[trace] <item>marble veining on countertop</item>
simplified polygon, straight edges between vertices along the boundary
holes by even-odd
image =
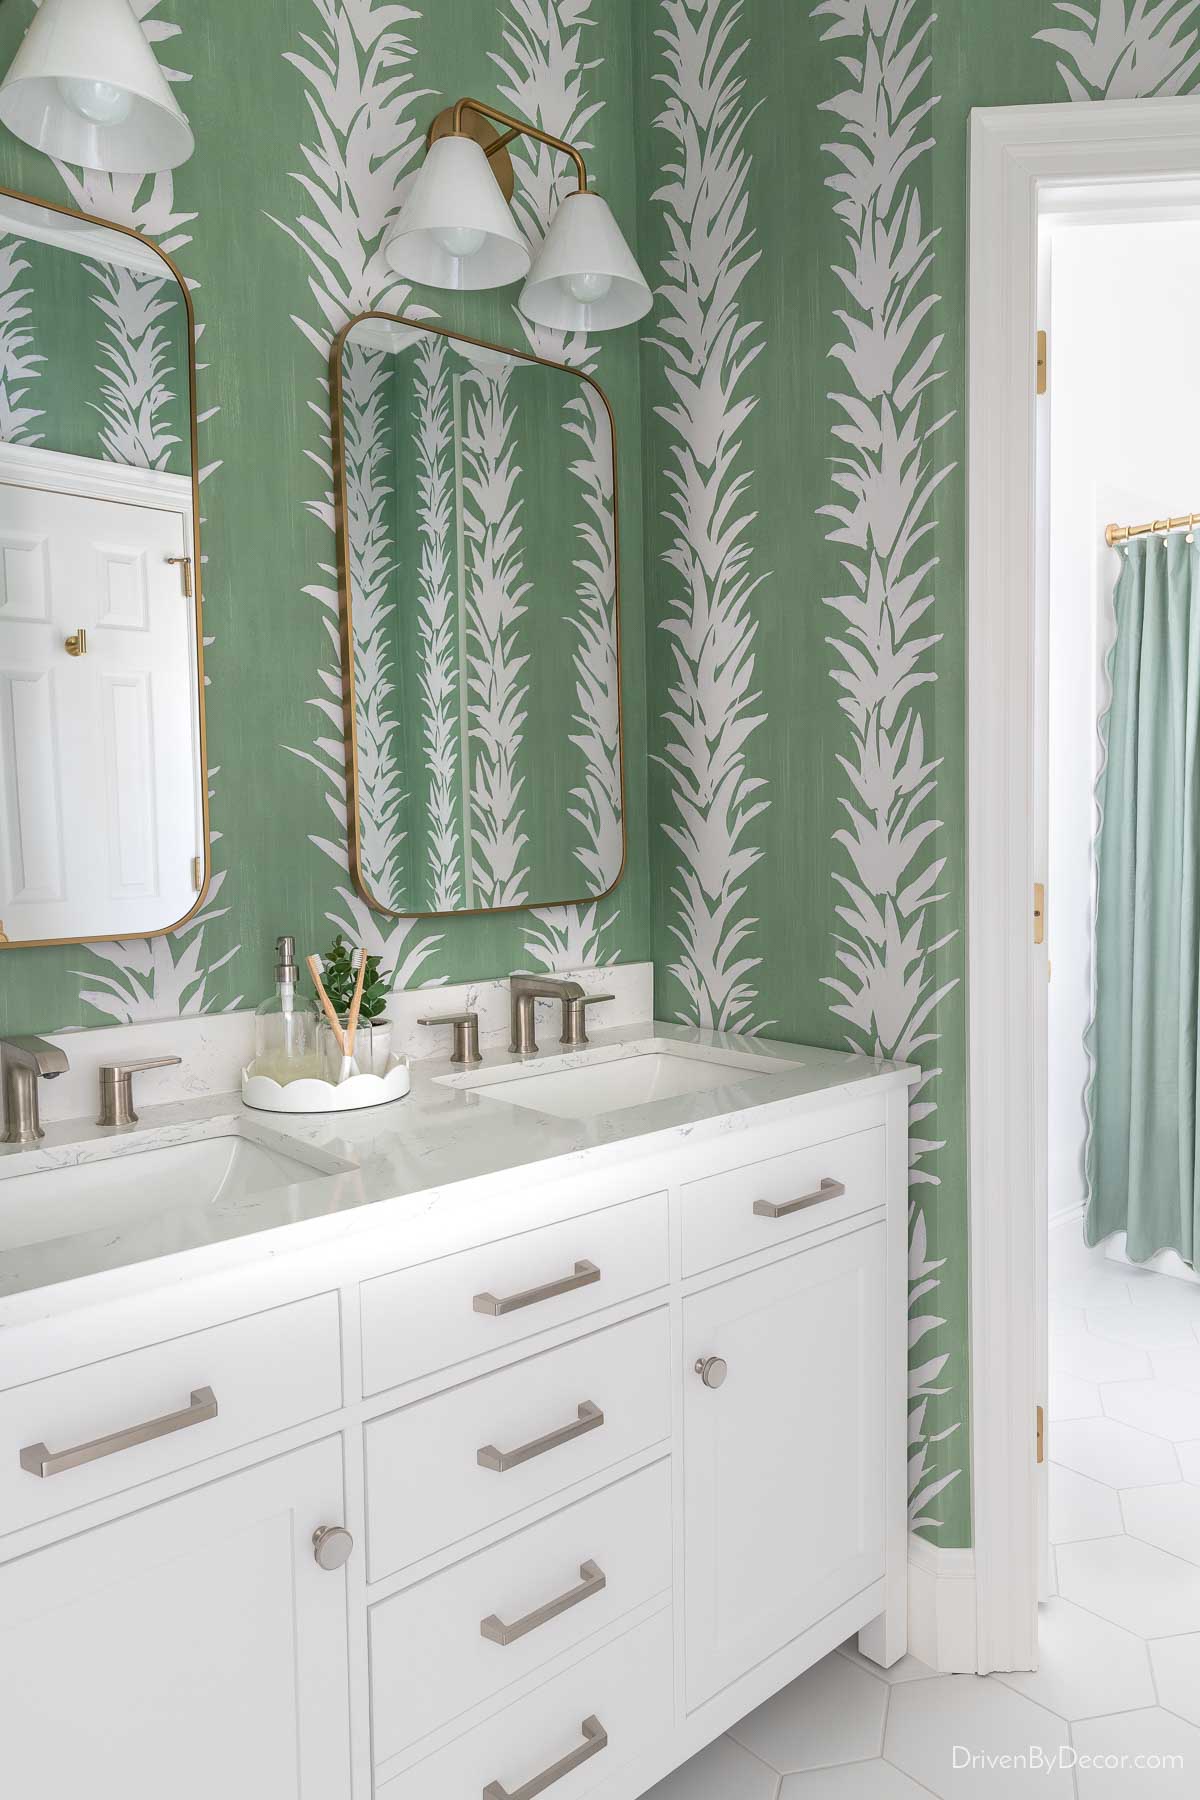
[[[151,1285],[155,1259],[188,1255],[255,1236],[264,1255],[383,1223],[394,1226],[448,1202],[460,1184],[552,1162],[576,1169],[604,1169],[671,1146],[672,1141],[703,1141],[748,1129],[782,1101],[792,1111],[916,1080],[917,1070],[880,1060],[655,1022],[593,1033],[591,1051],[517,1059],[504,1050],[488,1050],[474,1075],[494,1069],[533,1075],[552,1059],[555,1069],[637,1056],[651,1043],[685,1045],[702,1058],[729,1051],[759,1059],[759,1070],[731,1068],[728,1083],[583,1119],[555,1117],[446,1081],[459,1074],[443,1058],[414,1062],[410,1095],[385,1107],[339,1115],[279,1115],[250,1112],[235,1095],[212,1095],[143,1109],[139,1126],[114,1130],[80,1120],[47,1124],[45,1140],[35,1147],[0,1145],[0,1324],[39,1316],[38,1295],[59,1312],[69,1297],[60,1284],[76,1287],[104,1271],[137,1268]],[[127,1157],[134,1172],[139,1153],[217,1136],[238,1137],[320,1168],[317,1177],[233,1199],[165,1203],[128,1221],[33,1242],[21,1242],[22,1231],[3,1228],[7,1184],[32,1174]]]

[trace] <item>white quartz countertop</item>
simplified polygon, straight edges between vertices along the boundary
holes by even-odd
[[[649,1021],[592,1035],[592,1051],[553,1057],[555,1067],[571,1067],[603,1049],[609,1059],[644,1054],[649,1043],[686,1045],[700,1055],[732,1051],[766,1061],[767,1069],[733,1069],[721,1085],[584,1119],[551,1116],[445,1080],[459,1073],[445,1059],[414,1062],[410,1095],[385,1107],[345,1114],[293,1116],[250,1112],[236,1095],[217,1095],[142,1109],[139,1125],[114,1130],[83,1120],[51,1123],[38,1147],[0,1145],[0,1322],[1,1328],[152,1286],[165,1276],[169,1258],[172,1280],[259,1257],[273,1256],[383,1225],[394,1230],[488,1181],[520,1169],[602,1171],[673,1146],[728,1136],[775,1117],[913,1082],[919,1071],[891,1062]],[[242,1197],[143,1208],[132,1220],[27,1243],[2,1231],[6,1199],[20,1200],[20,1177],[115,1157],[130,1158],[130,1179],[139,1180],[137,1153],[217,1135],[236,1135],[321,1166],[326,1174]],[[500,1068],[535,1073],[551,1056],[523,1059],[492,1049],[473,1073]],[[14,1235],[37,1236],[35,1225]]]

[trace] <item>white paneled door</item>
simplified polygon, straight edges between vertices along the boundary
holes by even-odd
[[[11,1561],[0,1570],[0,1791],[17,1799],[176,1800],[347,1800],[350,1793],[346,1575],[316,1566],[313,1531],[343,1522],[341,1443],[331,1438]]]
[[[0,922],[11,940],[136,936],[182,920],[197,899],[194,860],[203,853],[194,613],[177,559],[191,555],[191,518],[177,510],[13,484],[0,484]]]
[[[686,1394],[684,1411],[687,1702],[692,1709],[789,1642],[799,1631],[881,1578],[885,1561],[884,1453],[884,1297],[885,1227],[881,1222],[693,1295],[683,1302]]]

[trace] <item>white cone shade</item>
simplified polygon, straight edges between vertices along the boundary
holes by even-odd
[[[448,135],[434,141],[414,181],[385,246],[385,258],[392,270],[428,285],[455,290],[488,289],[512,283],[526,274],[531,260],[529,248],[516,223],[480,144],[465,136]],[[480,237],[479,247],[468,255],[453,255],[437,234],[467,233]]]
[[[191,155],[195,140],[128,0],[43,0],[0,87],[0,119],[18,138],[49,155],[87,168],[118,173],[149,173],[176,167]],[[89,118],[67,97],[72,94],[96,116]]]
[[[597,194],[585,192],[566,196],[557,210],[519,299],[520,310],[534,322],[563,331],[591,331],[618,328],[640,319],[652,306],[652,295],[607,203]],[[585,295],[588,286],[600,290],[593,299],[577,297],[566,284],[573,279]]]

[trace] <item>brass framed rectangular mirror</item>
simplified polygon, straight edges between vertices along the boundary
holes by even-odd
[[[168,256],[136,231],[0,188],[0,704],[0,948],[157,936],[180,926],[204,900],[209,868],[193,312],[186,285]]]
[[[591,377],[567,366],[397,315],[373,312],[352,319],[332,345],[331,372],[350,852],[354,882],[368,904],[392,916],[434,916],[583,902],[609,892],[621,877],[625,854],[615,430],[607,399]]]

